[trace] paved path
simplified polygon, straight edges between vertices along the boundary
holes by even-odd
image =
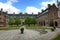
[[[54,31],[55,32],[50,31],[46,34],[43,34],[41,37],[40,35],[40,40],[51,40],[51,38],[53,38],[58,34],[60,34],[60,28],[58,28],[58,29]]]
[[[53,35],[55,34],[53,33],[60,32],[60,29],[58,29],[54,32],[51,32],[51,31],[46,34],[40,35],[40,32],[38,31],[30,30],[26,30],[26,28],[23,35],[22,33],[21,35],[20,30],[14,30],[4,31],[0,31],[0,40],[47,40]]]

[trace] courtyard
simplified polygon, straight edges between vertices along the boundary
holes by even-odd
[[[0,40],[60,40],[60,1],[58,0],[48,0],[50,1],[46,0],[41,1],[43,0],[36,0],[38,1],[32,0],[29,1],[29,0],[24,1],[26,0],[6,0],[4,1],[0,0]]]
[[[57,28],[53,33],[51,30],[47,30],[48,32],[44,34],[41,34],[41,32],[36,30],[26,29],[24,29],[24,34],[21,34],[20,30],[19,29],[9,30],[0,30],[0,40],[51,40],[51,38],[55,37],[59,32],[60,34],[60,28]]]

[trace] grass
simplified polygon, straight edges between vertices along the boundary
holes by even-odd
[[[50,31],[51,27],[41,26],[28,26],[25,28],[30,29],[49,29]]]
[[[19,29],[21,27],[19,26],[12,26],[10,27],[0,27],[0,30],[8,30]]]
[[[44,29],[42,30],[49,29],[50,31],[51,28],[50,27],[40,26],[26,26],[26,29]],[[0,30],[8,30],[19,29],[21,27],[19,26],[11,26],[9,27],[0,27]]]
[[[53,39],[54,40],[60,40],[60,33],[58,36]]]

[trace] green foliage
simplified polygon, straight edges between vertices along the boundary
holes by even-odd
[[[31,20],[30,22],[31,18],[28,16],[26,16],[25,20],[25,24],[29,24],[27,25],[31,24]]]
[[[28,16],[26,16],[25,20],[25,24],[29,24],[27,25],[34,24],[35,25],[37,21],[36,20],[35,18],[32,18]]]
[[[23,14],[21,11],[19,14]]]
[[[29,13],[24,13],[27,15]]]
[[[34,24],[34,26],[37,22],[35,18],[31,18],[31,24]]]
[[[18,27],[19,24],[21,24],[21,20],[18,18],[15,19],[15,23]]]
[[[9,22],[7,22],[11,25],[13,25],[15,22],[13,17],[12,16],[9,18]]]

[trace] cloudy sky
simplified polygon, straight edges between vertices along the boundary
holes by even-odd
[[[41,9],[46,9],[47,8],[47,4],[51,4],[52,5],[54,3],[56,3],[56,0],[0,0],[0,9],[3,8],[3,11],[8,11],[8,13],[13,13],[14,12],[18,14],[20,12],[24,12],[22,13],[26,12],[30,14],[33,12],[34,14],[38,14],[36,13],[41,12]]]

